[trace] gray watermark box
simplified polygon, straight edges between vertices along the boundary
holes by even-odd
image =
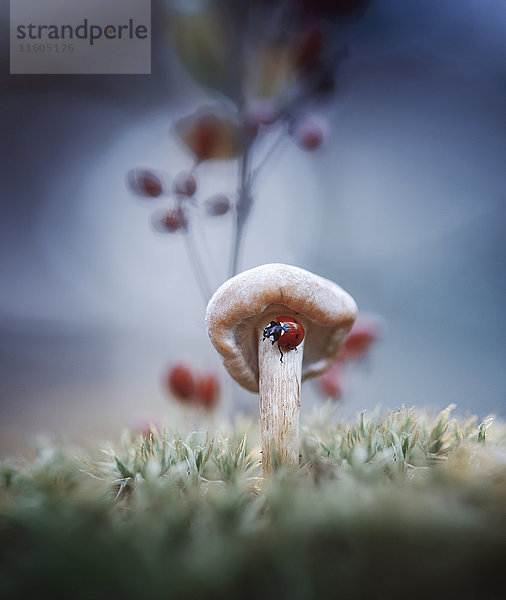
[[[151,74],[151,0],[35,0],[10,0],[10,74]]]

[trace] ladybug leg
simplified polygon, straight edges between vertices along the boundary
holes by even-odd
[[[281,355],[280,360],[281,364],[283,361],[283,353],[280,346],[279,345],[278,343],[278,348],[280,352]]]

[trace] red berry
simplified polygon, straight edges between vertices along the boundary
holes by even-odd
[[[163,191],[163,186],[161,178],[152,170],[142,169],[137,168],[129,171],[127,178],[129,188],[138,196],[154,198],[159,197]]]
[[[319,119],[311,116],[307,116],[296,123],[293,133],[295,139],[299,146],[306,150],[312,151],[320,147],[324,140],[325,135],[324,131],[325,127]]]
[[[342,395],[343,391],[341,382],[342,380],[342,370],[339,361],[334,362],[330,368],[321,375],[318,379],[318,384],[320,391],[323,395],[338,400]]]
[[[230,199],[226,195],[222,194],[218,194],[207,199],[204,204],[205,206],[206,213],[211,216],[220,216],[226,214],[230,210],[231,204]]]
[[[183,402],[190,402],[195,392],[195,381],[192,373],[189,368],[182,364],[177,364],[169,370],[167,378],[167,386],[170,392],[179,400]]]
[[[173,184],[173,189],[176,194],[181,195],[192,197],[195,193],[197,188],[197,182],[195,178],[191,173],[185,172],[180,172],[177,176]]]
[[[357,358],[363,356],[370,348],[376,339],[374,335],[367,331],[355,331],[350,334],[345,344],[345,353],[348,358]]]
[[[216,406],[219,396],[220,390],[220,386],[218,378],[213,373],[201,375],[197,380],[196,387],[196,399],[199,405],[207,409],[212,409]]]
[[[163,217],[162,222],[165,228],[170,232],[174,232],[182,228],[185,223],[184,214],[181,209],[174,209],[176,210],[171,210],[166,213],[165,217]]]
[[[335,399],[339,399],[342,395],[343,391],[341,386],[338,380],[334,377],[322,375],[319,380],[319,384],[321,392],[324,396],[329,397]]]
[[[186,227],[186,217],[184,211],[179,207],[177,208],[162,212],[156,212],[152,218],[152,224],[155,230],[161,233],[173,233]]]
[[[383,329],[383,324],[381,319],[372,315],[359,317],[353,326],[347,338],[340,358],[343,360],[356,360],[365,356],[368,352],[373,344],[377,341],[381,334]]]

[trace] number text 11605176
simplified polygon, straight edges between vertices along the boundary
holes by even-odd
[[[72,53],[74,50],[74,45],[67,43],[38,43],[32,44],[28,43],[18,44],[18,52],[23,53],[47,53],[45,54],[54,53]]]

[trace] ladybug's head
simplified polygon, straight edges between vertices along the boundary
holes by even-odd
[[[282,326],[279,322],[275,321],[271,321],[268,326],[264,329],[263,334],[263,340],[270,338],[272,338],[273,342],[278,341],[280,337],[284,330]]]

